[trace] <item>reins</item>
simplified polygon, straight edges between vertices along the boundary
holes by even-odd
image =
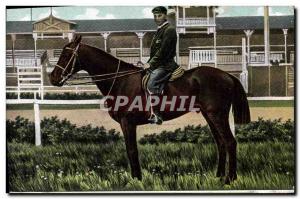
[[[114,85],[117,78],[123,77],[143,71],[143,69],[137,70],[135,70],[119,71],[121,62],[120,58],[118,61],[117,71],[113,73],[102,74],[98,75],[92,75],[77,77],[72,77],[75,65],[76,59],[78,59],[80,65],[81,65],[77,51],[78,51],[80,43],[73,49],[68,47],[65,49],[73,51],[72,56],[65,67],[63,67],[57,64],[55,66],[63,70],[62,75],[62,81],[66,83],[66,84],[70,86],[75,85],[91,85],[97,82],[100,82],[114,79],[113,80],[107,95],[109,95]],[[102,79],[98,79],[90,81],[85,81],[77,83],[67,82],[65,82],[71,78],[73,79],[71,80],[77,80],[91,78],[103,77],[112,76],[112,75],[116,75],[115,76]],[[63,75],[69,66],[71,66],[71,70],[67,75]],[[73,58],[73,62],[72,65],[70,65],[72,60]]]
[[[102,79],[96,80],[88,81],[77,83],[70,83],[66,82],[66,84],[70,86],[71,85],[89,85],[89,84],[91,85],[95,83],[96,82],[100,82],[109,80],[118,78],[128,76],[132,74],[135,74],[140,72],[144,70],[142,69],[135,71],[132,70],[128,71],[122,71],[118,73],[113,73],[109,74],[99,75],[100,76],[104,76],[108,75],[107,76],[115,74],[126,73],[121,75],[115,75],[117,76]],[[86,76],[84,77],[76,77],[71,79],[71,80],[84,79],[94,77],[96,76]],[[96,77],[98,77],[97,75]],[[131,72],[132,71],[134,72]]]

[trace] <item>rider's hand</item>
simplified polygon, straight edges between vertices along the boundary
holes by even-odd
[[[145,70],[146,69],[150,68],[150,64],[149,63],[145,63],[143,66]]]

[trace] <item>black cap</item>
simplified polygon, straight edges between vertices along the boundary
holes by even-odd
[[[157,13],[167,14],[167,9],[165,7],[161,6],[158,6],[152,9],[152,11],[153,14],[159,14]]]

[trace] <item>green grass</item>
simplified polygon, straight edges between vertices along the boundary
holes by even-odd
[[[274,101],[265,100],[261,101],[249,101],[249,106],[252,107],[294,107],[294,101],[292,100]],[[92,109],[99,108],[99,105],[90,105],[86,104],[88,105],[40,105],[40,108],[45,110],[49,110],[54,109],[60,110],[79,109]],[[10,105],[6,105],[6,109],[9,110],[31,110],[33,109],[33,105],[31,104],[18,104],[14,105],[8,104]]]
[[[138,145],[143,176],[143,180],[139,181],[131,178],[125,147],[123,141],[112,144],[99,145],[91,144],[69,144],[38,147],[33,145],[16,143],[8,143],[8,167],[10,191],[18,192],[31,191],[101,191],[135,191],[140,190],[144,191],[195,190],[251,190],[255,189],[264,190],[272,190],[293,189],[295,184],[294,147],[292,143],[273,142],[255,143],[244,143],[238,145],[238,179],[230,185],[224,185],[219,178],[215,177],[217,158],[216,148],[214,144],[190,144],[184,143],[178,144]]]

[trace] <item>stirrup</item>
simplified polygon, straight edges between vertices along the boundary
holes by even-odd
[[[152,114],[148,120],[150,123],[160,125],[164,122],[163,121],[161,117],[156,115],[157,114]]]

